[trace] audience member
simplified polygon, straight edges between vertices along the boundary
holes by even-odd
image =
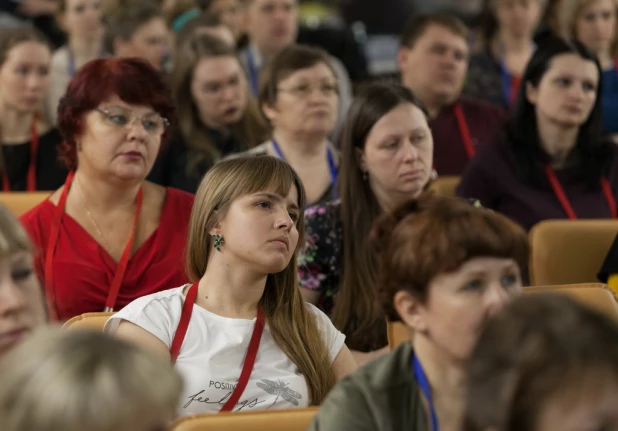
[[[51,123],[55,124],[57,120],[57,109],[59,101],[66,91],[69,81],[78,69],[91,60],[104,56],[103,47],[103,33],[102,14],[99,0],[61,0],[57,18],[60,26],[67,34],[68,43],[53,53],[51,64],[51,84],[46,100],[46,113]]]
[[[536,47],[533,38],[547,0],[485,0],[485,8],[482,32],[482,39],[479,52],[472,55],[465,84],[464,94],[469,97],[487,101],[503,108],[510,108],[514,103],[524,70]]]
[[[344,342],[344,337],[316,307],[303,301],[297,284],[296,253],[303,242],[305,194],[299,178],[288,164],[273,156],[235,158],[219,163],[208,172],[198,190],[191,220],[187,251],[187,270],[194,283],[140,298],[112,317],[107,324],[106,329],[143,346],[173,361],[186,382],[178,411],[179,415],[208,412],[293,408],[319,404],[337,380],[357,367]]]
[[[174,115],[173,102],[160,73],[145,61],[137,59],[96,59],[82,67],[72,79],[59,107],[59,127],[64,139],[62,155],[70,172],[64,185],[52,194],[50,198],[21,217],[39,252],[35,267],[46,290],[54,318],[64,320],[83,313],[119,309],[138,297],[181,284],[187,281],[180,259],[186,238],[186,231],[194,196],[174,189],[166,188],[144,181],[155,160],[168,123]]]
[[[29,335],[37,327],[44,324],[46,320],[46,315],[43,294],[33,267],[33,247],[24,229],[6,207],[0,205],[0,357]]]
[[[332,67],[327,53],[317,48],[312,48],[299,45],[290,45],[277,53],[262,72],[259,99],[262,111],[272,127],[272,138],[267,142],[251,150],[250,153],[257,155],[267,154],[286,160],[298,174],[302,181],[306,192],[309,205],[328,202],[336,197],[336,186],[338,173],[339,155],[328,138],[335,128],[339,98],[335,71]]]
[[[181,378],[170,366],[159,358],[130,344],[99,333],[87,331],[72,331],[48,328],[39,331],[0,361],[0,428],[4,431],[32,431],[36,430],[57,431],[147,431],[164,430],[173,417],[182,387]]]
[[[351,107],[343,134],[338,189],[340,200],[313,207],[306,212],[308,241],[299,261],[299,274],[301,290],[306,301],[316,304],[331,317],[336,327],[347,335],[347,343],[359,363],[363,363],[387,351],[385,316],[377,306],[376,287],[376,255],[368,242],[368,236],[375,219],[384,211],[389,211],[406,200],[417,197],[427,188],[432,172],[433,140],[422,103],[406,88],[396,83],[374,83],[365,88],[358,96]]]
[[[459,196],[479,199],[486,206],[507,215],[527,229],[544,219],[615,218],[617,209],[615,201],[618,191],[618,176],[615,145],[603,138],[601,115],[601,71],[594,55],[578,42],[567,42],[560,38],[547,41],[537,49],[524,73],[518,101],[506,136],[494,144],[482,148],[466,169],[458,189]]]
[[[246,0],[247,33],[249,37],[249,46],[242,51],[240,57],[246,69],[253,94],[258,95],[261,71],[264,66],[279,50],[295,42],[298,31],[298,0]],[[336,74],[340,99],[338,117],[339,122],[342,123],[352,99],[352,86],[347,72],[341,61],[329,55],[331,66]]]
[[[267,135],[267,130],[256,103],[249,90],[245,75],[233,47],[214,37],[207,35],[196,35],[185,43],[179,51],[171,77],[173,93],[178,109],[179,127],[174,139],[164,149],[157,161],[150,178],[160,184],[174,187],[194,193],[207,170],[223,156],[249,149],[260,143]]]
[[[169,53],[170,45],[169,32],[162,12],[159,7],[148,0],[140,0],[135,2],[129,2],[118,9],[106,19],[106,30],[104,38],[104,47],[109,54],[118,57],[138,57],[149,61],[156,69],[162,69],[165,55]]]
[[[384,215],[375,225],[373,239],[380,256],[379,286],[387,315],[391,321],[401,320],[414,336],[413,342],[404,342],[387,355],[376,360],[346,378],[332,390],[323,403],[309,430],[323,431],[348,429],[373,431],[418,430],[459,430],[463,424],[467,392],[467,363],[481,329],[488,318],[500,311],[509,300],[522,291],[520,270],[527,264],[528,254],[527,236],[522,229],[502,215],[455,198],[428,196],[405,203],[392,213]],[[509,343],[509,350],[517,349],[518,344]]]
[[[618,142],[618,38],[616,30],[617,12],[618,7],[616,0],[563,0],[559,14],[561,35],[567,39],[575,38],[596,54],[602,69],[602,81],[603,127],[606,133],[611,133]]]
[[[432,14],[411,17],[402,34],[398,60],[403,84],[415,93],[422,101],[428,110],[434,141],[434,166],[439,175],[460,175],[480,145],[492,142],[502,129],[504,120],[504,113],[500,109],[485,102],[460,98],[465,78],[468,60],[467,29],[461,21],[453,16],[441,14]]]
[[[202,12],[216,14],[222,21],[232,32],[236,41],[239,41],[245,34],[243,10],[243,0],[197,0],[197,3]]]
[[[522,296],[511,303],[499,314],[488,321],[471,356],[469,363],[469,382],[465,431],[500,431],[618,430],[618,327],[615,322],[563,295],[536,294]]]
[[[51,50],[45,38],[36,30],[26,27],[0,30],[0,132],[2,147],[1,157],[3,170],[2,191],[22,191],[51,190],[57,188],[64,182],[67,172],[58,160],[57,147],[61,140],[58,130],[50,125],[42,113],[43,101],[49,88],[50,76]]]

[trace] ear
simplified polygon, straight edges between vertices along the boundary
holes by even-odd
[[[400,71],[404,69],[407,64],[409,55],[409,48],[401,46],[399,50],[397,56],[397,60],[398,66]]]
[[[120,37],[115,37],[112,42],[113,53],[113,56],[124,56],[128,42],[124,40]]]
[[[59,29],[60,29],[66,33],[67,32],[66,25],[66,13],[56,13],[54,17]]]
[[[527,82],[525,87],[526,93],[526,97],[529,102],[534,105],[536,105],[538,101],[538,89],[533,86],[530,82]]]
[[[266,102],[264,102],[261,107],[265,117],[274,125],[274,121],[275,121],[278,115],[278,111],[273,107]]]
[[[212,235],[216,234],[221,235],[223,228],[223,220],[221,220],[220,215],[216,215],[218,220],[215,224],[208,232],[208,234],[212,236]],[[216,213],[219,211],[215,209],[214,212]]]
[[[394,307],[402,320],[407,326],[417,332],[421,333],[427,331],[427,323],[425,319],[424,307],[409,291],[401,290],[394,295]]]

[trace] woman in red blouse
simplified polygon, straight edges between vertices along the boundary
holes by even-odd
[[[187,282],[182,257],[194,195],[144,181],[156,157],[174,112],[171,96],[160,74],[145,62],[135,59],[98,59],[87,64],[75,74],[58,109],[58,126],[64,140],[60,152],[70,172],[64,185],[45,201],[23,216],[22,221],[39,250],[36,267],[45,287],[52,317],[61,321],[86,312],[118,310],[136,298]]]

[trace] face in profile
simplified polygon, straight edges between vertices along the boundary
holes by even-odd
[[[300,210],[298,204],[298,194],[296,187],[292,185],[286,196],[282,196],[271,190],[258,192],[239,197],[233,201],[227,213],[210,233],[222,236],[224,241],[221,251],[226,260],[241,263],[246,267],[259,274],[268,274],[281,272],[287,267],[297,248],[299,235],[297,226],[300,215]]]
[[[596,53],[610,50],[615,38],[616,32],[616,12],[617,6],[615,0],[591,0],[586,2],[576,19],[575,28],[575,34],[578,40],[590,49]]]
[[[466,262],[453,272],[438,275],[429,284],[426,303],[419,305],[413,313],[398,310],[404,321],[418,333],[422,333],[426,337],[447,357],[455,361],[465,361],[470,355],[483,327],[484,322],[490,317],[499,312],[512,297],[521,293],[522,285],[519,265],[512,259],[489,257],[476,257]],[[400,292],[396,295],[410,295],[406,292]]]
[[[78,146],[78,165],[80,169],[89,169],[98,173],[125,180],[143,180],[151,170],[159,150],[162,137],[166,127],[166,122],[152,107],[132,105],[122,101],[118,96],[113,96],[85,115],[84,130],[76,139]]]
[[[0,67],[0,99],[3,103],[20,112],[31,112],[39,108],[49,87],[51,55],[49,48],[40,42],[32,41],[26,41],[15,45],[7,53],[5,62]]]
[[[404,85],[411,89],[419,95],[427,95],[433,99],[445,103],[450,102],[458,98],[463,86],[468,64],[469,49],[465,38],[440,25],[430,25],[418,39],[412,48],[402,47],[398,59]],[[424,99],[425,104],[430,102]]]
[[[277,90],[277,94],[274,106],[263,105],[264,113],[275,129],[280,129],[292,134],[297,134],[301,133],[307,136],[326,136],[334,130],[337,114],[337,109],[339,101],[338,90],[338,84],[334,73],[328,65],[321,62],[308,68],[295,71],[280,81]]]
[[[46,315],[42,291],[33,267],[33,259],[29,251],[21,251],[0,256],[0,357],[30,334],[37,327],[44,324],[46,320]]]
[[[236,57],[220,56],[200,59],[194,70],[191,85],[191,93],[201,121],[209,127],[215,129],[231,125],[240,121],[247,107],[248,99],[248,92],[246,79],[239,62]]]
[[[432,135],[425,114],[415,105],[406,103],[399,105],[379,119],[370,130],[366,140],[364,149],[359,153],[361,169],[367,173],[369,183],[374,193],[379,198],[383,198],[387,201],[401,202],[419,195],[428,182],[432,173],[433,143]]]
[[[537,119],[551,122],[566,127],[579,127],[588,119],[596,101],[599,83],[599,72],[594,62],[584,59],[578,55],[569,53],[556,56],[550,60],[548,68],[536,88],[528,82],[526,90],[528,100],[536,107]]]

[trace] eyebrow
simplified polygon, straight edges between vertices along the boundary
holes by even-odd
[[[283,199],[280,195],[272,193],[266,192],[261,192],[263,193],[258,193],[253,196],[256,197],[265,197],[277,202],[279,202],[283,200]],[[290,206],[292,209],[299,210],[299,206],[295,203],[292,203]]]

